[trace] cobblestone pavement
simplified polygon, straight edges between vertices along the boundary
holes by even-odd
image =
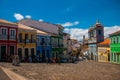
[[[0,80],[11,80],[5,72],[0,68]]]
[[[12,64],[10,63],[0,63],[1,66],[8,68],[14,72],[26,77],[30,79],[31,80],[120,80],[120,65],[116,64],[106,63],[102,63],[90,61],[81,61],[83,62],[79,62],[75,64],[74,63],[70,63],[54,64],[38,63],[21,63],[20,66],[12,66]]]

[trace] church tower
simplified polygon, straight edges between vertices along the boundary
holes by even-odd
[[[97,21],[94,27],[95,28],[96,36],[96,42],[98,43],[104,41],[104,27],[100,24],[98,20]]]

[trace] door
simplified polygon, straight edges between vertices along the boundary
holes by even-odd
[[[29,53],[28,48],[25,48],[25,61],[28,61],[29,55]]]
[[[18,55],[20,60],[22,60],[22,48],[18,48]]]
[[[42,50],[42,61],[45,62],[45,50]]]
[[[35,60],[34,48],[31,48],[31,56],[32,60]]]
[[[14,46],[10,46],[10,55],[14,55],[15,50],[14,52]]]
[[[1,46],[1,60],[5,60],[6,58],[6,46]]]
[[[50,58],[50,54],[48,49],[47,51],[47,56],[48,60]]]

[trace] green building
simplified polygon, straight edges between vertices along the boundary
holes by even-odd
[[[110,35],[110,41],[111,39],[110,48],[110,61],[111,63],[115,63],[120,64],[120,31],[116,31],[118,32],[115,32],[111,34]]]
[[[63,27],[59,25],[56,26],[58,26],[58,30],[59,34],[57,34],[51,35],[51,39],[52,53],[52,58],[57,59],[55,60],[59,60],[61,55],[63,54]]]

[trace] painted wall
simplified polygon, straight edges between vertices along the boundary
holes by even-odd
[[[118,35],[114,35],[110,36],[111,41],[110,46],[110,58],[111,56],[110,62],[115,63],[116,63],[120,64],[120,34],[116,34]]]
[[[108,47],[98,47],[98,62],[108,62],[109,60],[110,54],[109,56],[110,48]]]
[[[36,55],[36,31],[35,30],[31,30],[27,29],[18,28],[18,42],[17,46],[19,50],[20,47],[22,50],[22,61],[25,57],[25,50],[27,47],[28,51],[28,56],[31,56],[32,53],[31,52],[32,47],[34,50],[34,55]],[[26,40],[25,41],[25,37],[26,33],[28,36]],[[21,50],[19,51],[18,49],[18,55],[19,54]],[[20,33],[22,35],[20,40]],[[32,34],[32,38],[31,36]]]

